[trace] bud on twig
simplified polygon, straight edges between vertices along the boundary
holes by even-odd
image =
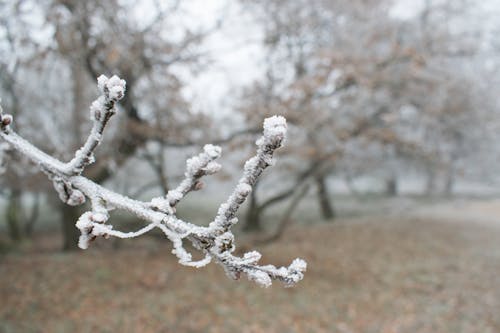
[[[3,127],[7,127],[8,126],[12,123],[13,119],[13,117],[12,116],[7,114],[8,115],[0,115],[1,126]]]

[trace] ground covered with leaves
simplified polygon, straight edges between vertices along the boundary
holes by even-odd
[[[118,250],[100,242],[91,249],[68,254],[58,253],[50,241],[45,247],[43,238],[35,247],[39,250],[13,253],[0,257],[0,332],[446,332],[489,333],[500,332],[500,228],[493,225],[477,225],[465,222],[434,220],[427,218],[392,218],[348,218],[324,225],[292,227],[277,243],[256,247],[263,252],[265,262],[287,265],[296,255],[308,260],[309,268],[305,279],[294,288],[286,289],[276,282],[271,288],[263,289],[248,281],[234,281],[227,279],[219,266],[212,264],[200,270],[179,266],[171,254],[168,242],[150,238],[122,242]],[[249,239],[240,239],[244,251],[253,248]]]

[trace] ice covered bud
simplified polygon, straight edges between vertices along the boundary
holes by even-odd
[[[118,76],[114,75],[107,81],[107,85],[108,87],[109,88],[117,86],[121,86],[123,89],[125,86],[125,81],[119,78]]]
[[[80,231],[84,232],[84,231],[88,233],[92,228],[92,222],[90,218],[91,214],[91,212],[87,212],[80,216],[75,225]]]
[[[204,185],[205,184],[201,181],[198,181],[194,184],[193,189],[194,191],[198,191],[202,189],[203,189]]]
[[[248,276],[249,280],[255,281],[258,284],[263,287],[269,287],[272,285],[272,281],[270,277],[266,272],[258,270],[253,270],[255,271],[248,272]]]
[[[13,121],[13,117],[12,116],[7,114],[8,115],[0,115],[0,117],[1,127],[5,127],[10,125],[12,122]]]
[[[8,115],[3,116],[2,119],[2,124],[5,126],[7,126],[11,124],[13,120],[13,117],[12,116],[7,114]]]
[[[285,118],[281,116],[272,116],[264,120],[264,140],[277,140],[279,145],[284,138],[285,138],[287,127]]]
[[[124,97],[126,82],[118,77],[118,76],[114,75],[108,80],[106,84],[108,91],[108,95],[111,100],[115,100],[116,101]]]
[[[216,173],[221,170],[221,166],[219,163],[215,162],[209,162],[203,170],[207,175],[211,175]]]
[[[104,224],[94,224],[91,232],[93,236],[103,236],[107,238],[109,232],[112,230],[113,226]]]
[[[81,191],[73,189],[70,194],[68,199],[67,199],[66,203],[71,206],[77,206],[82,204],[86,202],[85,197],[83,193]]]
[[[261,258],[262,256],[259,252],[255,251],[251,251],[244,254],[243,259],[246,262],[248,262],[248,264],[257,264]]]
[[[104,213],[92,213],[92,215],[90,217],[91,220],[98,223],[103,223],[107,221],[108,219],[108,215]]]
[[[118,86],[113,86],[109,91],[109,95],[110,99],[114,100],[118,100],[122,98],[124,95],[124,90],[123,88]]]
[[[183,195],[180,191],[174,190],[170,190],[167,195],[167,199],[170,201],[172,200],[177,201],[181,199],[182,199]]]
[[[219,158],[221,154],[221,150],[222,150],[220,146],[212,145],[213,144],[208,144],[203,147],[204,151],[207,155],[213,159]]]
[[[123,98],[125,92],[126,82],[115,75],[109,78],[104,75],[102,75],[97,78],[98,84],[98,88],[101,93],[106,95],[107,99],[114,100],[112,101],[117,101]]]
[[[230,252],[234,251],[235,248],[234,243],[234,235],[230,232],[226,232],[216,238],[215,239],[215,245],[216,247],[219,251],[219,253]]]
[[[99,121],[103,112],[104,112],[104,106],[101,100],[100,99],[96,99],[91,105],[90,109],[91,119],[94,120]]]
[[[86,212],[79,218],[75,225],[80,230],[81,234],[79,238],[78,244],[79,248],[83,249],[87,249],[92,238],[91,233],[93,228],[93,224],[90,218],[91,214],[90,212]]]
[[[305,272],[307,268],[307,264],[304,260],[297,258],[292,262],[288,268],[288,280],[287,282],[288,286],[292,286],[303,279],[304,275]]]
[[[168,195],[172,195],[171,192],[170,190],[167,196],[167,198],[161,197],[157,197],[152,199],[151,202],[151,206],[160,211],[168,213],[173,213],[173,210],[169,203],[171,198]]]
[[[98,84],[98,88],[101,93],[104,93],[106,85],[108,81],[108,80],[107,76],[104,75],[100,75],[97,79]]]
[[[305,272],[307,268],[307,263],[303,260],[299,258],[296,258],[291,264],[289,267],[289,270],[294,271],[301,272]]]
[[[236,192],[241,196],[246,197],[252,191],[252,187],[249,184],[245,183],[239,183],[236,188]]]

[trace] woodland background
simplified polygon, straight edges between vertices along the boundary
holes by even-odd
[[[498,332],[500,328],[500,176],[500,102],[496,88],[500,80],[500,7],[495,1],[449,0],[393,1],[389,0],[125,1],[22,0],[0,2],[0,93],[3,108],[15,117],[15,130],[45,151],[67,161],[90,130],[88,107],[97,94],[96,77],[116,74],[127,81],[127,93],[98,150],[95,163],[86,170],[86,176],[119,192],[142,200],[164,194],[182,179],[185,161],[208,142],[223,146],[223,172],[178,207],[181,218],[200,224],[209,223],[221,201],[229,194],[241,171],[243,162],[251,155],[265,117],[277,114],[288,118],[288,136],[285,147],[277,152],[277,164],[266,172],[241,212],[238,239],[241,250],[259,247],[266,261],[284,264],[298,255],[309,261],[305,280],[293,289],[261,289],[246,281],[229,281],[218,266],[197,270],[179,266],[170,252],[170,243],[159,234],[132,240],[97,240],[92,248],[84,252],[77,250],[78,231],[74,224],[83,211],[60,202],[49,181],[33,166],[0,141],[0,331],[10,332],[108,332]],[[130,216],[117,213],[119,224],[132,230],[143,224]]]

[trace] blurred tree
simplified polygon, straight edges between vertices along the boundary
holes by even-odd
[[[398,189],[397,176],[407,163],[422,164],[427,171],[443,170],[443,190],[451,192],[457,165],[468,157],[468,149],[478,142],[484,109],[477,108],[484,96],[474,85],[481,76],[471,74],[479,66],[476,57],[480,39],[467,29],[450,29],[450,25],[462,26],[467,20],[470,8],[466,2],[427,2],[420,14],[403,20],[393,13],[394,1],[289,1],[275,1],[244,2],[261,22],[265,36],[263,42],[267,51],[267,76],[245,91],[241,109],[251,123],[264,114],[283,114],[301,135],[293,135],[295,141],[287,151],[289,158],[288,173],[280,183],[293,183],[284,191],[260,200],[258,192],[253,194],[246,229],[260,229],[257,215],[270,206],[290,197],[300,189],[300,184],[309,181],[315,183],[317,188],[318,206],[326,220],[334,215],[326,179],[342,164],[345,171],[358,162],[352,159],[355,155],[367,173],[383,170],[388,194],[395,195]],[[369,149],[375,149],[378,153],[370,154]],[[457,66],[465,69],[457,72]]]
[[[98,161],[85,171],[88,176],[100,183],[110,179],[115,172],[140,150],[146,151],[154,149],[155,154],[162,155],[163,151],[154,147],[181,146],[196,143],[210,132],[209,118],[202,114],[192,112],[181,91],[184,85],[177,72],[183,70],[200,71],[206,60],[195,48],[210,31],[202,27],[190,29],[176,14],[180,10],[180,1],[147,4],[134,2],[53,0],[41,2],[29,1],[16,1],[1,4],[2,22],[7,33],[2,36],[2,70],[11,78],[3,89],[22,128],[20,133],[39,143],[45,150],[67,160],[75,147],[79,147],[89,124],[83,122],[93,91],[86,88],[95,86],[90,82],[101,73],[111,73],[121,75],[127,82],[127,94],[121,105],[125,116],[108,134],[112,143],[100,151]],[[73,222],[80,213],[77,209],[61,204],[60,208],[62,224],[65,238],[64,249],[76,248],[76,235]],[[165,179],[165,164],[155,170],[163,187],[167,187],[169,183]],[[146,10],[154,14],[147,18],[141,15],[141,6],[150,6]],[[39,120],[44,109],[44,117],[52,117],[51,126]],[[18,102],[16,90],[23,93],[23,102]],[[13,57],[17,59],[16,65],[11,64]],[[71,131],[61,130],[69,126]]]

